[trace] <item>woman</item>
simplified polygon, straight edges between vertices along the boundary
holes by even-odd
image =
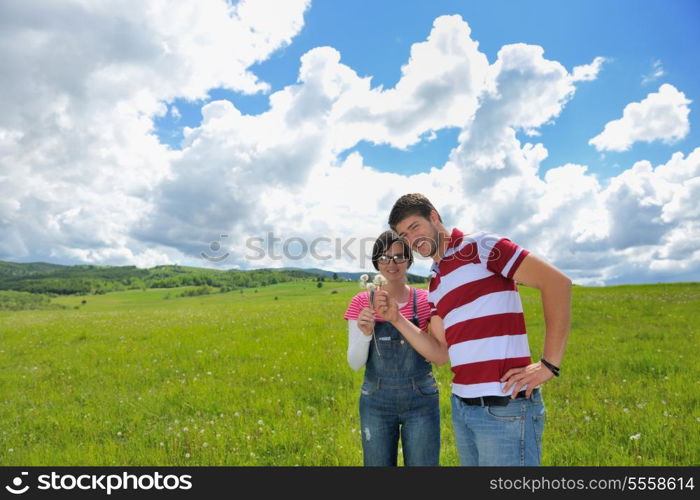
[[[360,399],[360,413],[364,466],[396,466],[399,436],[403,449],[404,464],[408,466],[436,466],[439,462],[440,440],[440,420],[438,388],[432,373],[432,364],[413,349],[395,328],[372,311],[369,292],[360,292],[353,298],[344,316],[348,320],[349,334],[348,363],[355,370],[366,364]],[[412,262],[411,251],[394,231],[386,231],[379,236],[374,245],[372,257],[373,266],[388,280],[382,287],[399,305],[399,312],[423,330],[427,330],[430,313],[426,290],[409,287],[406,283],[406,273]]]

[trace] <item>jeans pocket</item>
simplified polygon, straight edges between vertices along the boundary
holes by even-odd
[[[425,377],[415,381],[414,389],[419,395],[427,397],[431,397],[438,396],[439,392],[436,380],[435,379],[432,374]]]
[[[517,399],[509,402],[507,406],[486,406],[485,411],[486,415],[493,419],[500,421],[507,422],[519,421],[524,419],[523,407]]]
[[[369,396],[376,392],[377,388],[377,384],[374,382],[369,381],[365,380],[362,385],[361,388],[361,394],[367,396]]]

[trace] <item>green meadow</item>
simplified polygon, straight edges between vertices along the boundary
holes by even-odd
[[[251,465],[362,465],[358,404],[362,372],[353,372],[346,364],[347,330],[342,315],[358,284],[326,282],[319,289],[314,282],[304,281],[197,297],[173,297],[182,290],[155,289],[55,298],[52,302],[69,307],[61,310],[0,311],[0,466]],[[543,442],[543,464],[561,466],[700,465],[700,363],[698,349],[700,314],[700,283],[574,288],[572,331],[560,376],[543,386],[547,417]],[[451,371],[447,365],[435,369],[441,387],[442,433],[441,465],[458,465],[451,426],[449,399]],[[534,360],[541,351],[544,327],[538,291],[521,287]]]

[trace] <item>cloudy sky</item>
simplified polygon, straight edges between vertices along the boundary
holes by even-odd
[[[468,231],[485,230],[504,235],[554,263],[581,285],[700,280],[700,135],[698,131],[700,4],[693,0],[631,2],[409,1],[252,0],[232,3],[221,0],[101,0],[2,0],[0,12],[0,260],[149,266],[173,263],[221,268],[306,267],[353,271],[370,269],[362,254],[385,225],[391,205],[402,193],[421,192],[431,198],[448,226]],[[422,259],[413,271],[424,274],[429,264]]]

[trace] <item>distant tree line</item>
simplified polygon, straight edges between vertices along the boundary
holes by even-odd
[[[11,311],[26,310],[55,309],[65,309],[65,306],[50,303],[50,298],[48,295],[13,291],[0,291],[0,310],[13,310]]]
[[[102,294],[107,292],[151,288],[171,288],[192,286],[199,287],[214,287],[223,292],[263,286],[292,281],[307,280],[315,280],[318,275],[301,271],[291,270],[278,271],[271,269],[244,271],[232,270],[226,271],[180,266],[159,266],[149,269],[140,269],[133,266],[112,267],[108,266],[41,266],[37,269],[35,264],[21,264],[0,262],[0,290],[12,290],[32,293],[65,295],[70,294]],[[34,269],[24,270],[20,266],[34,266]]]
[[[132,266],[104,266],[88,265],[66,266],[43,263],[16,263],[0,261],[0,290],[11,290],[38,294],[61,295],[80,294],[103,294],[108,292],[152,288],[203,287],[216,288],[220,293],[300,280],[315,281],[319,284],[331,279],[335,281],[340,279],[337,273],[327,276],[302,270],[286,269],[282,270],[268,269],[252,270],[248,271],[207,269],[175,265],[158,266],[148,269],[143,269]],[[407,274],[408,283],[423,283],[427,280],[420,276]]]

